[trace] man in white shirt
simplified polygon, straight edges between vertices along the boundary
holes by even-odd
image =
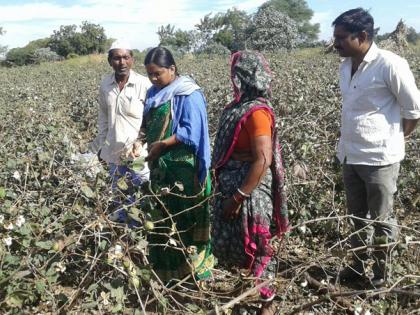
[[[399,163],[405,156],[404,140],[415,128],[420,115],[420,94],[415,83],[414,77],[406,61],[402,58],[388,51],[379,49],[373,41],[374,23],[372,16],[364,9],[358,8],[343,12],[332,24],[334,28],[334,47],[344,59],[340,67],[340,87],[343,99],[341,123],[341,132],[337,156],[343,165],[343,176],[347,200],[348,214],[361,219],[353,219],[355,231],[351,237],[352,248],[375,243],[393,242],[396,238],[398,233],[396,221],[393,215],[393,196],[397,190],[396,186],[399,170]],[[357,276],[366,276],[375,287],[385,285],[386,275],[385,271],[387,255],[386,251],[377,250],[370,256],[364,251],[356,251],[353,264],[342,271],[339,276],[341,280],[353,279]],[[374,261],[370,275],[367,267],[369,258]]]
[[[143,114],[144,104],[147,91],[151,84],[147,78],[131,70],[134,62],[133,53],[129,44],[122,40],[116,40],[112,45],[108,52],[108,61],[114,72],[104,77],[100,85],[99,94],[98,134],[91,146],[92,151],[97,152],[100,159],[106,162],[109,167],[111,176],[113,177],[113,191],[117,188],[118,179],[125,177],[130,185],[138,186],[148,179],[148,169],[138,173],[128,167],[125,161],[130,154],[133,157],[140,155],[137,151],[142,149],[138,144],[137,140],[139,137]],[[120,216],[119,221],[124,221],[127,214],[123,211],[119,211]],[[125,202],[133,202],[132,197],[128,196],[129,200]],[[147,156],[147,151],[143,153]]]

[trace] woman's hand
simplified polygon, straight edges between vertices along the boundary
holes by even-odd
[[[223,202],[223,208],[224,216],[226,220],[233,220],[238,218],[240,213],[243,200],[241,197],[236,197],[235,194],[229,198],[224,201]]]
[[[181,142],[177,139],[175,134],[171,136],[170,137],[163,140],[152,143],[149,147],[148,151],[149,153],[145,160],[148,161],[153,161],[159,158],[162,154],[162,152],[180,143]]]
[[[148,151],[149,153],[145,160],[148,161],[153,161],[159,158],[164,150],[165,150],[167,146],[165,142],[161,141],[155,141],[157,142],[153,142],[149,147]]]

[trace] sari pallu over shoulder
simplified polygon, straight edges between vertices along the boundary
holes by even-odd
[[[149,89],[145,103],[144,114],[146,117],[150,110],[155,109],[169,102],[171,103],[172,134],[175,134],[178,140],[190,146],[194,149],[194,153],[199,160],[198,175],[200,183],[204,183],[210,166],[210,148],[208,132],[208,123],[206,109],[207,103],[200,87],[189,76],[180,76],[169,85],[161,89],[153,86]]]
[[[269,113],[272,119],[272,148],[273,154],[272,159],[272,163],[270,167],[272,174],[273,215],[273,219],[276,226],[276,234],[279,238],[289,230],[289,226],[286,195],[284,187],[284,170],[282,160],[281,148],[279,139],[275,125],[275,116],[271,104],[265,99],[261,97],[251,101],[243,103],[237,103],[229,104],[225,109],[221,117],[214,147],[213,158],[213,168],[215,171],[217,186],[217,172],[229,161],[239,137],[239,133],[247,120],[255,111],[263,109]]]

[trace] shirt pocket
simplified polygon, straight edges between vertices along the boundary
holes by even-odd
[[[355,104],[355,108],[362,110],[365,112],[375,111],[380,110],[383,105],[383,96],[389,93],[388,89],[384,81],[376,77],[372,77],[367,80],[364,80],[356,86],[357,92],[357,96]]]
[[[130,116],[138,119],[142,118],[143,113],[144,105],[143,101],[135,97],[129,96],[124,96],[121,100],[121,110],[124,115]]]

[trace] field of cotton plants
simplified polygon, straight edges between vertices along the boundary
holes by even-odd
[[[0,69],[0,314],[224,314],[252,314],[258,305],[257,295],[252,291],[253,281],[236,270],[225,270],[216,266],[211,279],[197,283],[189,277],[178,283],[167,286],[156,277],[147,259],[147,234],[154,228],[150,224],[132,228],[110,221],[107,214],[111,196],[108,173],[90,157],[87,148],[96,132],[97,92],[101,77],[111,70],[105,56],[97,55],[55,63]],[[350,229],[346,216],[344,195],[340,169],[334,158],[339,133],[340,113],[340,99],[337,71],[339,60],[337,56],[313,49],[267,56],[275,76],[272,102],[275,108],[287,173],[288,204],[293,228],[287,238],[277,243],[278,272],[275,281],[278,293],[275,302],[280,314],[418,314],[420,306],[420,131],[416,131],[406,142],[407,155],[402,164],[395,207],[401,229],[399,242],[376,245],[393,249],[389,257],[390,287],[367,290],[355,283],[347,286],[339,285],[336,280],[337,270],[344,267],[350,255],[346,242]],[[202,86],[207,97],[210,133],[214,137],[221,109],[231,98],[228,57],[187,55],[177,60],[182,74],[190,74]],[[420,86],[420,56],[409,51],[406,56]],[[141,204],[128,210],[131,216],[143,222],[147,212],[153,212],[153,205],[144,208]],[[137,57],[135,69],[144,74],[141,57]]]

